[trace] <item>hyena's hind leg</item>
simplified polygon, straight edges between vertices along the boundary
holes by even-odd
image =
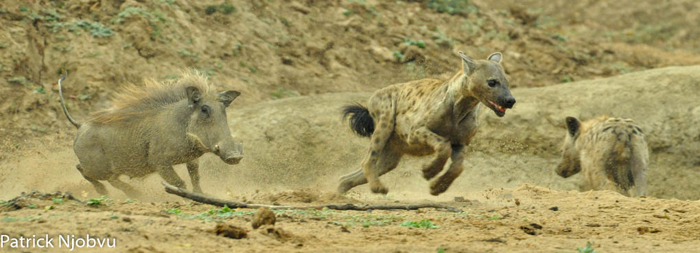
[[[374,167],[377,171],[379,176],[383,175],[396,168],[402,156],[400,152],[393,149],[388,144],[385,149],[379,154],[377,162]],[[363,167],[359,169],[342,177],[341,178],[341,182],[339,186],[337,192],[342,195],[354,187],[365,184],[368,182],[365,176]]]
[[[636,197],[647,196],[647,180],[648,156],[648,151],[645,150],[647,156],[636,155],[631,159],[630,168],[633,178],[634,186],[635,184]]]
[[[381,110],[376,111],[375,124],[375,129],[371,137],[370,144],[370,149],[367,156],[364,160],[362,165],[366,179],[370,185],[372,192],[376,193],[387,194],[388,190],[379,180],[380,173],[383,169],[378,168],[380,158],[384,160],[386,155],[384,151],[388,148],[389,140],[394,130],[395,122],[395,116],[391,100],[384,100],[377,103]],[[392,97],[389,94],[389,99]]]
[[[463,151],[464,145],[452,145],[452,149],[451,162],[450,168],[441,176],[436,180],[432,182],[431,187],[431,194],[436,196],[446,191],[456,178],[460,176],[463,171],[464,152]]]
[[[94,186],[97,192],[101,195],[106,195],[109,193],[108,192],[103,184],[97,180],[92,178],[85,175],[80,164],[78,164],[77,166],[76,164],[76,169],[80,172],[83,177]]]

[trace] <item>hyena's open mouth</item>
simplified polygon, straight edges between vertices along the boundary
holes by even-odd
[[[489,107],[495,112],[497,116],[502,117],[504,116],[506,111],[508,108],[501,106],[494,102],[490,100],[488,100],[488,101],[490,105]]]

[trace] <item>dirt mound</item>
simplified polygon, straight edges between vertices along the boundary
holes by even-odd
[[[262,198],[270,202],[277,203],[287,203],[294,202],[309,203],[317,201],[320,197],[317,191],[310,189],[306,188],[306,189],[295,190],[291,190],[283,191],[275,193],[267,194]]]

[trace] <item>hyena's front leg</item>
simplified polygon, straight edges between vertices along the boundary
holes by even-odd
[[[425,127],[421,127],[411,132],[411,134],[408,139],[408,145],[430,145],[436,153],[435,158],[430,162],[424,165],[422,170],[425,179],[429,180],[435,176],[443,170],[444,166],[449,158],[452,151],[451,145],[449,140],[436,134]]]
[[[463,170],[464,151],[462,153],[464,146],[462,145],[452,145],[452,153],[451,160],[452,162],[447,172],[440,177],[431,184],[431,194],[436,196],[446,191],[456,178],[459,177]]]

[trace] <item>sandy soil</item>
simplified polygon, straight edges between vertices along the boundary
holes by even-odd
[[[51,200],[27,199],[22,201],[23,209],[4,213],[2,233],[15,236],[49,232],[51,237],[61,234],[116,238],[117,252],[220,252],[224,251],[265,252],[297,252],[301,251],[326,252],[331,249],[343,252],[438,252],[440,248],[447,252],[572,252],[588,243],[598,252],[690,252],[700,247],[699,236],[700,204],[696,201],[663,200],[654,198],[632,199],[607,191],[588,192],[568,191],[559,192],[531,185],[524,185],[512,189],[495,189],[473,192],[465,196],[466,202],[447,201],[443,203],[461,208],[466,212],[457,213],[435,210],[403,211],[376,211],[368,212],[321,210],[291,211],[276,211],[277,224],[256,229],[251,227],[254,210],[246,209],[231,210],[227,212],[190,202],[142,202],[128,203],[123,200],[113,200],[95,208],[69,199],[58,205]],[[259,202],[274,202],[304,205],[303,200],[310,197],[317,203],[329,202],[321,196],[302,191],[288,191],[259,198],[247,196]],[[219,221],[247,230],[247,238],[235,239],[215,235],[215,228]],[[419,222],[429,220],[432,228],[404,226],[408,222]],[[374,199],[362,203],[394,203],[387,199]],[[404,200],[405,203],[433,200]],[[279,200],[280,195],[285,195],[286,201]],[[347,200],[335,198],[334,202]]]
[[[401,252],[575,252],[589,241],[597,252],[691,252],[698,248],[700,212],[700,105],[695,94],[700,94],[700,67],[694,66],[700,62],[697,40],[698,2],[694,1],[565,1],[471,1],[452,15],[430,7],[429,1],[225,1],[154,1],[1,1],[0,19],[0,111],[0,200],[11,202],[0,204],[0,235],[76,234],[117,238],[118,252],[298,251]],[[111,194],[97,206],[89,206],[87,200],[100,197],[74,167],[77,161],[71,147],[75,130],[60,112],[56,82],[62,69],[71,73],[64,87],[73,116],[83,120],[89,112],[110,106],[109,97],[124,84],[146,78],[175,79],[182,68],[195,68],[208,73],[218,89],[240,89],[244,94],[233,104],[228,116],[233,136],[244,144],[245,159],[237,166],[227,166],[211,154],[201,158],[203,191],[213,196],[257,203],[304,205],[327,203],[413,203],[436,202],[463,209],[463,214],[440,210],[355,212],[323,210],[276,211],[277,225],[252,230],[253,209],[222,210],[164,193],[157,175],[125,180],[149,192],[149,198],[132,200],[109,186]],[[352,134],[339,115],[339,108],[347,103],[364,102],[372,91],[392,83],[427,77],[447,78],[458,68],[460,50],[479,59],[501,50],[518,104],[502,119],[485,110],[480,117],[481,126],[465,162],[465,172],[446,193],[436,198],[428,193],[428,184],[417,169],[427,158],[408,158],[382,179],[391,192],[386,196],[373,195],[362,185],[343,197],[333,195],[339,176],[357,169],[368,142]],[[554,174],[566,116],[591,117],[603,114],[634,118],[644,130],[651,150],[648,198],[628,198],[607,190],[590,192],[579,187],[580,177],[562,179]],[[220,223],[247,229],[248,238],[232,239],[216,235],[215,228]],[[62,196],[36,194],[12,199],[34,189],[44,193],[71,192],[78,200],[51,200]],[[429,220],[437,228],[409,228],[401,224]],[[175,166],[179,175],[189,183],[184,166]]]

